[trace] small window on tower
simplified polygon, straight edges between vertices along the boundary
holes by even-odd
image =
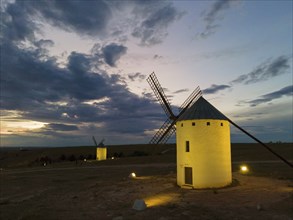
[[[192,122],[192,126],[195,126],[195,122]]]
[[[183,123],[181,123],[181,127],[183,127]]]
[[[210,122],[207,122],[207,126],[210,126]]]
[[[223,123],[221,123],[221,126],[223,126]]]
[[[190,152],[190,148],[189,141],[186,141],[186,152]]]

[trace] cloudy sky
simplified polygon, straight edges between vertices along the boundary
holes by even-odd
[[[97,140],[105,138],[105,144],[117,144],[148,143],[155,131],[166,119],[163,111],[152,95],[152,91],[146,81],[147,76],[154,71],[170,100],[175,111],[196,87],[200,86],[206,99],[227,116],[265,142],[272,141],[292,142],[292,0],[261,1],[227,0],[205,1],[164,1],[150,0],[98,1],[52,0],[24,1],[2,0],[1,8],[1,146],[59,146],[94,145],[90,136],[95,136]],[[250,140],[232,127],[232,142],[245,142]]]

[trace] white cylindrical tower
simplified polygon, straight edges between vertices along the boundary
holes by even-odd
[[[186,186],[199,189],[204,188],[217,188],[229,185],[232,181],[231,160],[230,126],[226,117],[207,101],[202,96],[176,121],[177,164],[177,184],[182,187]]]

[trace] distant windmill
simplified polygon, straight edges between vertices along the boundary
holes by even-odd
[[[99,143],[98,145],[94,136],[92,137],[95,144],[97,148],[96,149],[96,160],[106,160],[107,158],[107,149],[104,144],[103,141],[104,143],[105,139],[102,139]]]
[[[213,188],[222,187],[228,185],[232,182],[231,157],[230,123],[255,140],[280,159],[293,168],[293,165],[275,152],[266,145],[236,124],[219,111],[213,105],[203,98],[198,86],[181,106],[179,114],[175,116],[161,86],[153,72],[147,79],[157,98],[168,117],[168,118],[159,130],[154,135],[150,142],[152,144],[156,144],[165,143],[175,131],[177,127],[176,138],[177,166],[177,184],[182,187],[195,188]]]

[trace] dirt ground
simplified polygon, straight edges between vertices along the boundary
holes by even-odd
[[[1,169],[0,219],[102,219],[111,219],[115,220],[138,219],[158,220],[177,219],[234,219],[240,220],[244,219],[285,220],[293,219],[293,179],[264,177],[251,175],[242,175],[234,169],[232,186],[223,189],[191,190],[179,188],[176,184],[176,170],[175,163],[155,163],[124,164],[116,161],[112,163],[70,163],[65,165],[10,169]],[[140,211],[132,210],[135,199],[144,199],[147,205],[147,209]],[[132,179],[127,176],[132,172],[137,173],[137,178]],[[287,173],[293,170],[289,168]]]

